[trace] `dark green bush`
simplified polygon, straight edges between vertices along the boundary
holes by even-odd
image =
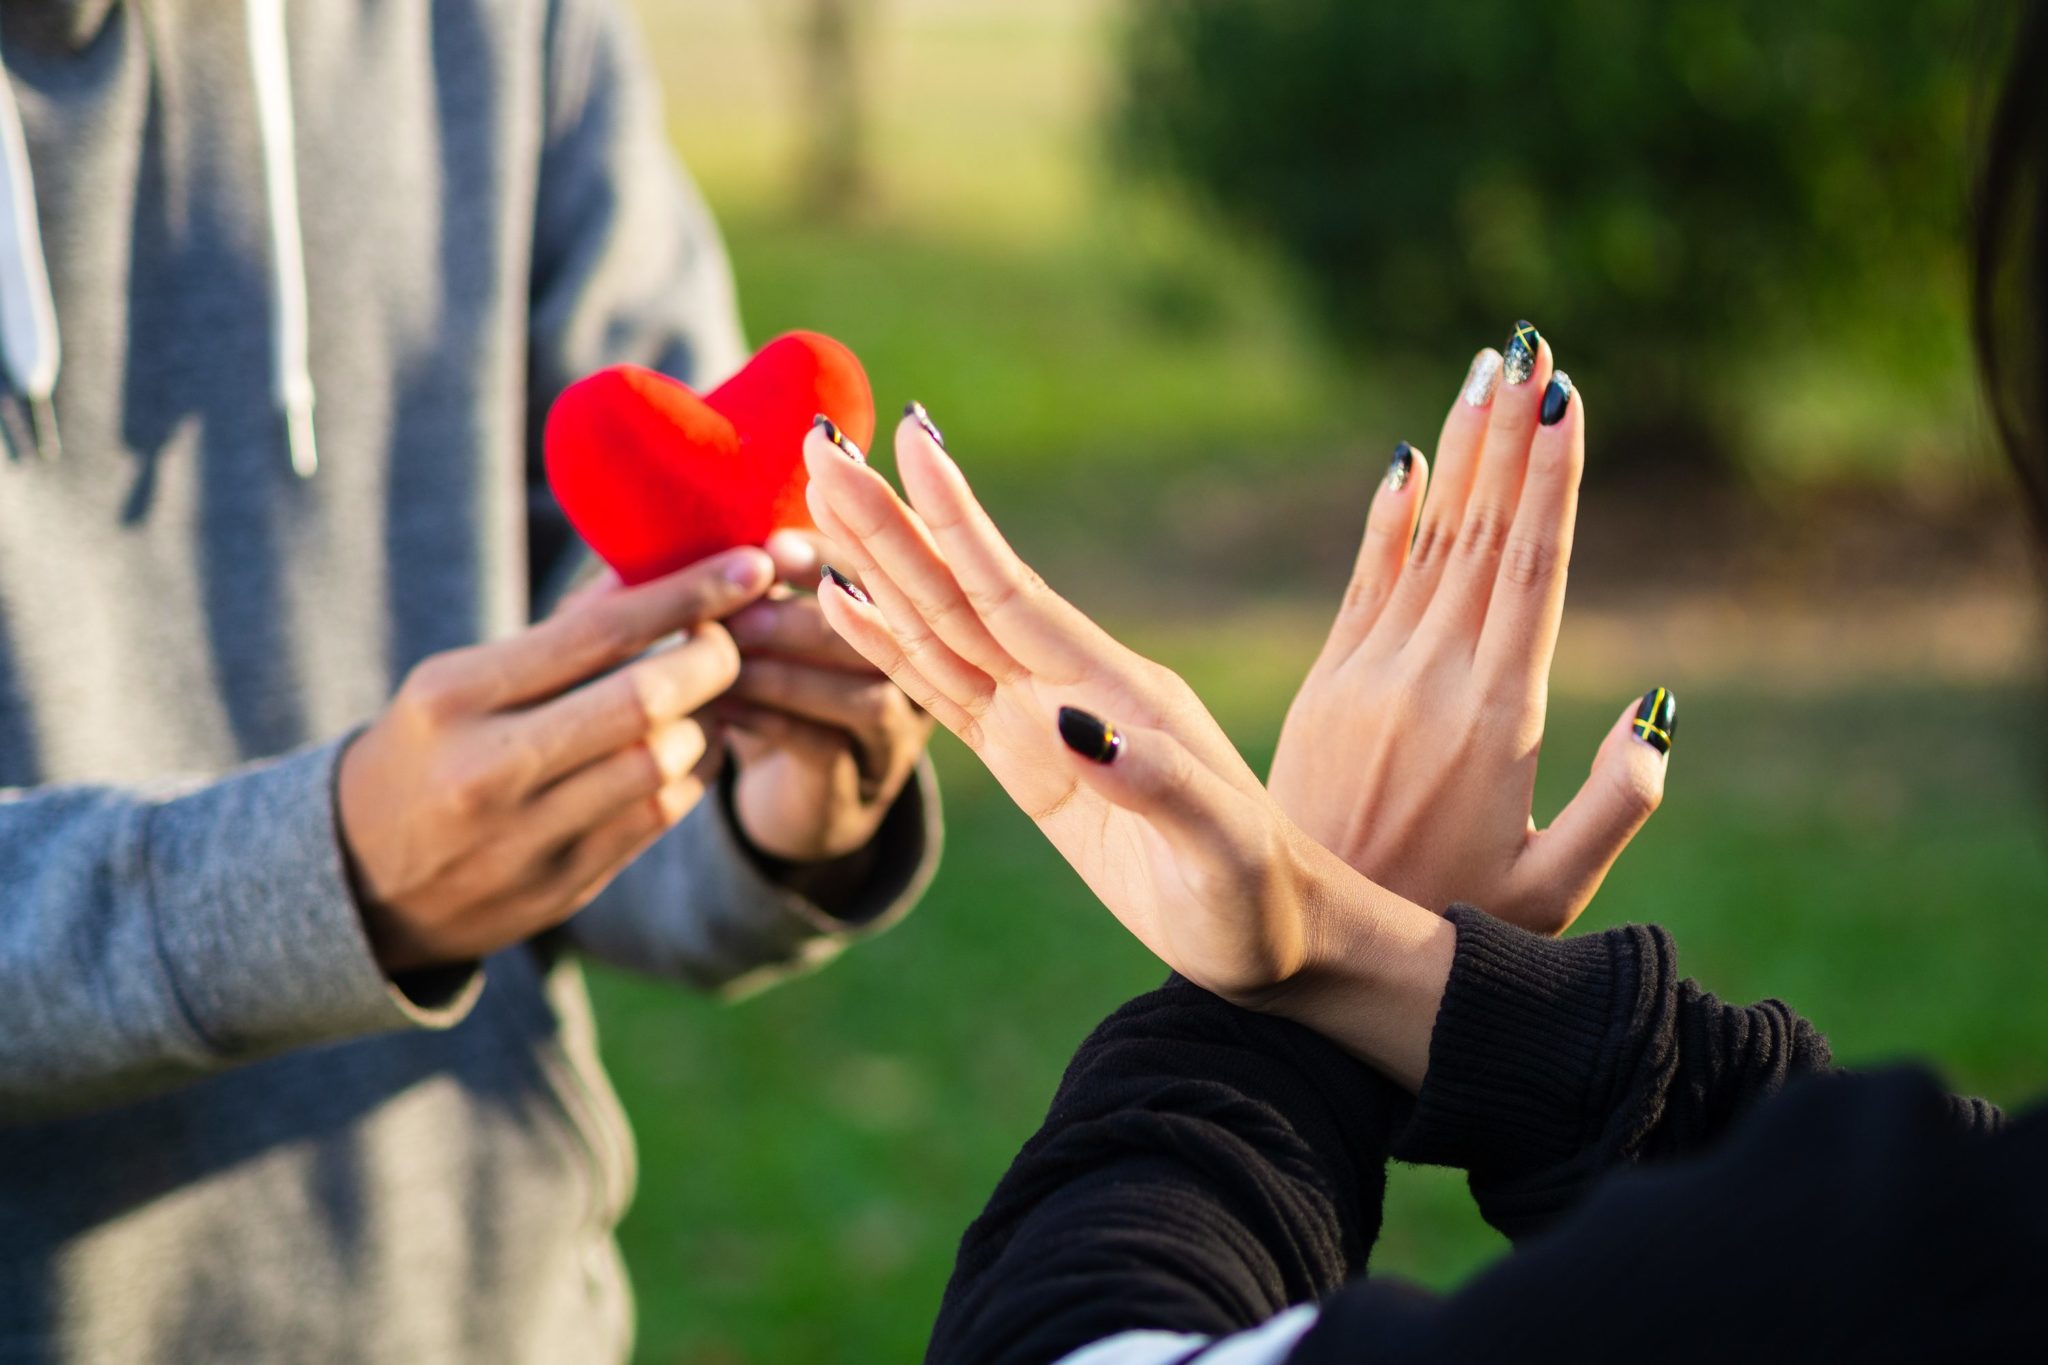
[[[1598,403],[1609,447],[1669,461],[1722,462],[1750,430],[1744,414],[1758,372],[1775,356],[1827,356],[1834,373],[1868,374],[1873,389],[1952,382],[1960,372],[1961,229],[1971,137],[1994,35],[1974,0],[1230,0],[1133,0],[1114,138],[1125,164],[1178,182],[1229,223],[1267,242],[1296,267],[1309,303],[1340,341],[1375,354],[1465,351],[1522,315],[1536,320]]]

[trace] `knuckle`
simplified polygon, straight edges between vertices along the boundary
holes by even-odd
[[[1429,517],[1424,520],[1415,537],[1408,558],[1408,566],[1412,569],[1422,569],[1434,565],[1447,549],[1450,532],[1449,528],[1441,518]]]
[[[725,690],[738,679],[741,668],[741,654],[729,633],[713,622],[698,627],[689,639],[677,648],[674,672],[667,675],[666,684],[670,689],[671,709],[687,709],[688,704]]]
[[[914,665],[917,661],[933,657],[939,642],[937,636],[923,621],[915,619],[895,631],[898,646],[904,658]]]
[[[1150,681],[1165,713],[1186,716],[1207,715],[1207,707],[1192,685],[1175,671],[1162,665],[1153,664],[1154,673]]]
[[[429,723],[443,723],[459,712],[467,673],[458,655],[435,655],[417,664],[406,676],[399,689],[399,700],[410,711]]]
[[[686,776],[703,756],[707,747],[707,738],[701,725],[694,721],[686,719],[667,726],[657,740],[656,761],[656,780],[662,783],[674,782]]]
[[[976,624],[980,615],[970,595],[964,593],[957,596],[951,596],[934,604],[927,610],[921,610],[921,614],[929,621],[934,630],[942,632],[949,623],[962,620],[970,627]]]
[[[870,490],[863,488],[859,495],[832,500],[831,511],[856,540],[866,541],[874,539],[889,526],[891,507],[879,497],[869,495]]]
[[[1510,531],[1510,521],[1496,508],[1478,508],[1471,512],[1459,529],[1455,548],[1457,553],[1468,560],[1490,561],[1501,555]]]
[[[1362,574],[1353,577],[1347,585],[1339,610],[1344,613],[1354,614],[1367,609],[1374,605],[1382,594],[1381,586],[1377,577]]]
[[[1519,535],[1511,538],[1506,547],[1502,563],[1502,578],[1516,587],[1538,589],[1549,586],[1556,577],[1560,562],[1556,544],[1537,536]]]
[[[656,833],[672,827],[681,821],[695,805],[702,792],[702,785],[689,777],[663,784],[656,793],[649,808],[652,818],[647,833]]]
[[[492,808],[505,785],[502,775],[491,765],[471,761],[455,765],[438,785],[444,805],[448,812],[460,819],[474,819]]]
[[[921,514],[927,527],[935,533],[949,533],[968,527],[972,521],[968,512],[955,498],[941,498],[932,506],[922,509]]]
[[[601,684],[590,710],[587,727],[607,736],[629,736],[646,728],[659,698],[660,685],[650,680],[648,671],[636,670],[616,677]]]
[[[986,617],[998,614],[1029,601],[1045,589],[1044,581],[1035,571],[1027,567],[1016,572],[1003,575],[991,586],[976,586],[963,589],[967,602],[978,615]]]
[[[729,631],[715,622],[706,622],[697,627],[691,641],[692,646],[705,651],[716,670],[730,680],[737,675],[741,660],[738,648]]]

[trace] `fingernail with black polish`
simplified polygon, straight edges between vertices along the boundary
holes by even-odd
[[[904,408],[904,415],[916,422],[919,426],[942,450],[947,447],[943,434],[933,421],[924,406],[920,402],[912,401]]]
[[[1536,327],[1525,319],[1516,323],[1504,352],[1503,368],[1507,384],[1518,385],[1528,382],[1533,373],[1542,338]]]
[[[1411,475],[1414,461],[1414,451],[1408,442],[1397,443],[1385,476],[1385,485],[1389,491],[1397,492],[1404,488]]]
[[[1672,746],[1676,729],[1675,698],[1668,688],[1658,687],[1645,694],[1636,712],[1631,728],[1637,737],[1661,753],[1668,754]]]
[[[823,578],[830,582],[856,601],[867,604],[871,600],[859,586],[831,565],[827,564],[822,567]]]
[[[1501,375],[1503,362],[1500,354],[1490,348],[1480,351],[1472,362],[1462,396],[1468,406],[1483,407],[1490,403],[1497,389]]]
[[[1546,390],[1540,412],[1540,423],[1545,426],[1553,426],[1561,422],[1569,410],[1573,391],[1573,384],[1568,374],[1557,370]]]
[[[1075,752],[1098,764],[1109,764],[1115,760],[1122,748],[1123,738],[1111,725],[1078,708],[1061,707],[1058,717],[1058,729],[1064,743]]]
[[[865,463],[865,457],[859,446],[844,434],[831,419],[823,414],[819,414],[814,417],[814,428],[818,430],[833,444],[856,463]]]

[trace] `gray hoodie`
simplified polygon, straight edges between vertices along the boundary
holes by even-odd
[[[606,1361],[628,1350],[631,1309],[612,1234],[633,1183],[630,1139],[598,1061],[579,953],[725,990],[818,961],[907,906],[936,856],[935,802],[921,781],[888,818],[873,876],[830,915],[758,873],[715,796],[551,939],[396,989],[368,953],[337,845],[332,779],[340,745],[423,655],[516,630],[582,559],[537,475],[535,432],[554,392],[591,368],[634,360],[703,384],[743,357],[725,259],[710,221],[666,150],[656,93],[616,0],[0,0],[0,429],[0,1055],[0,1360]]]

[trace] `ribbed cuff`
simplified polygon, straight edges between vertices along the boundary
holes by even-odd
[[[1431,1040],[1428,1072],[1411,1120],[1396,1140],[1396,1154],[1406,1160],[1464,1168],[1476,1174],[1513,1174],[1540,1170],[1571,1159],[1599,1134],[1632,1030],[1635,937],[1650,931],[1631,927],[1568,939],[1547,939],[1513,927],[1468,906],[1453,906],[1446,914],[1458,930],[1454,961]]]
[[[334,777],[345,738],[250,767],[151,809],[144,832],[144,868],[160,951],[188,1021],[213,1050],[227,1057],[254,1056],[290,1047],[403,1028],[451,1026],[466,1014],[482,985],[480,970],[440,972],[402,988],[387,977],[374,959],[346,874],[336,821]]]
[[[852,942],[885,930],[909,911],[933,876],[943,838],[934,778],[927,764],[920,764],[916,781],[907,785],[878,832],[864,878],[831,897],[831,910],[772,878],[743,844],[723,795],[714,792],[566,926],[570,939],[581,949],[617,966],[681,979],[730,999],[748,995],[784,977],[819,967]]]
[[[737,823],[733,805],[734,768],[727,768],[718,792],[724,828],[733,848],[760,877],[765,893],[795,897],[799,915],[810,924],[841,934],[877,933],[907,912],[932,877],[943,838],[934,776],[928,759],[921,762],[882,819],[867,847],[826,864],[796,864],[756,849]]]

